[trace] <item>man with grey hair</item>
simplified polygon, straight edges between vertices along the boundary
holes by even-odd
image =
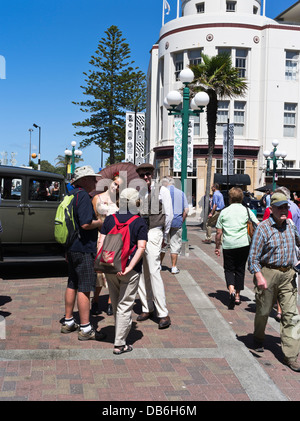
[[[172,203],[170,193],[166,187],[162,186],[158,186],[151,180],[155,169],[153,165],[149,163],[144,163],[137,167],[136,171],[141,179],[145,181],[145,188],[140,190],[141,203],[140,214],[147,222],[149,228],[148,233],[148,240],[145,253],[145,257],[143,260],[143,271],[140,279],[138,292],[142,307],[142,313],[138,316],[136,320],[141,322],[150,318],[153,313],[155,304],[157,316],[159,319],[158,329],[163,329],[168,328],[171,324],[171,320],[168,313],[164,284],[163,280],[160,273],[160,255],[161,249],[167,241],[167,235],[169,231],[173,217]]]
[[[175,274],[179,273],[177,266],[178,255],[180,254],[182,245],[182,226],[188,214],[189,207],[187,199],[185,193],[181,190],[174,186],[175,183],[173,177],[166,177],[161,180],[161,184],[169,189],[171,195],[173,211],[173,217],[170,230],[168,236],[168,244],[170,245],[171,259],[172,268],[170,273]],[[167,245],[161,249],[161,262],[162,264],[166,251]]]

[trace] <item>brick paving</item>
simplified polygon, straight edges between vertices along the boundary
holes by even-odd
[[[102,291],[100,299],[102,314],[92,318],[94,326],[108,334],[105,341],[79,342],[75,333],[64,335],[60,333],[60,324],[64,314],[64,295],[66,284],[66,274],[63,265],[31,265],[19,267],[0,267],[0,313],[5,329],[5,340],[0,328],[0,401],[97,401],[114,402],[121,401],[172,402],[282,400],[296,401],[300,399],[300,375],[283,365],[279,336],[279,325],[272,314],[268,326],[265,352],[260,354],[254,352],[251,348],[255,303],[253,299],[252,276],[247,272],[245,294],[242,294],[242,304],[230,312],[227,308],[228,295],[223,275],[222,260],[214,255],[214,244],[208,245],[201,243],[205,233],[196,225],[188,225],[188,235],[190,248],[189,256],[180,256],[178,263],[180,274],[175,276],[169,272],[170,258],[168,253],[163,263],[162,275],[165,282],[168,306],[172,324],[168,329],[158,331],[156,319],[139,322],[135,321],[136,315],[141,311],[138,298],[134,309],[132,330],[128,338],[134,349],[132,353],[114,356],[112,352],[114,335],[113,316],[106,316],[107,290]],[[246,379],[257,375],[257,384],[248,384]]]

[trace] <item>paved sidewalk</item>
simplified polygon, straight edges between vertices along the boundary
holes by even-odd
[[[104,312],[92,320],[95,326],[108,334],[104,342],[79,342],[76,333],[66,335],[60,334],[60,323],[64,314],[64,295],[66,284],[66,274],[62,272],[59,276],[35,274],[32,267],[30,279],[16,278],[2,273],[0,280],[0,313],[3,317],[0,328],[0,345],[0,400],[35,401],[81,401],[96,400],[108,402],[124,401],[178,402],[215,401],[296,401],[300,399],[300,374],[295,373],[283,364],[279,335],[279,325],[271,314],[268,325],[265,352],[257,354],[251,348],[255,304],[252,286],[252,276],[246,272],[246,288],[242,296],[242,303],[232,311],[227,309],[228,294],[223,276],[222,257],[218,258],[214,255],[214,244],[202,244],[205,234],[198,225],[188,225],[189,256],[180,257],[178,263],[180,274],[172,275],[169,270],[170,262],[169,253],[165,257],[162,273],[166,288],[168,306],[172,323],[170,329],[158,330],[156,319],[136,323],[136,315],[141,311],[138,298],[134,308],[133,327],[128,339],[135,349],[130,353],[116,356],[112,353],[114,333],[113,318]],[[101,297],[101,306],[105,311],[107,303],[107,290],[103,290]]]

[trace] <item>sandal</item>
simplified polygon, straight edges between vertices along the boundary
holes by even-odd
[[[241,303],[241,299],[235,299],[235,303],[236,305],[240,305]]]
[[[276,321],[279,322],[281,321],[282,314],[279,312],[278,312],[275,318]]]
[[[112,352],[116,355],[119,355],[123,353],[130,352],[134,349],[133,348],[131,345],[126,345],[119,347],[115,347],[114,351]]]

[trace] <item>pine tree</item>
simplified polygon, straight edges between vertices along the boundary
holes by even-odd
[[[84,137],[80,144],[81,149],[93,143],[99,146],[103,152],[109,154],[108,163],[112,164],[124,159],[125,143],[125,111],[144,111],[146,103],[146,76],[137,67],[133,67],[134,62],[130,59],[130,49],[117,26],[113,25],[105,31],[106,38],[101,38],[96,51],[89,63],[95,68],[84,74],[87,78],[85,80],[87,86],[81,87],[89,98],[85,101],[72,103],[80,106],[82,111],[91,115],[82,122],[72,123],[75,128],[81,127],[83,130],[76,132],[76,135]]]

